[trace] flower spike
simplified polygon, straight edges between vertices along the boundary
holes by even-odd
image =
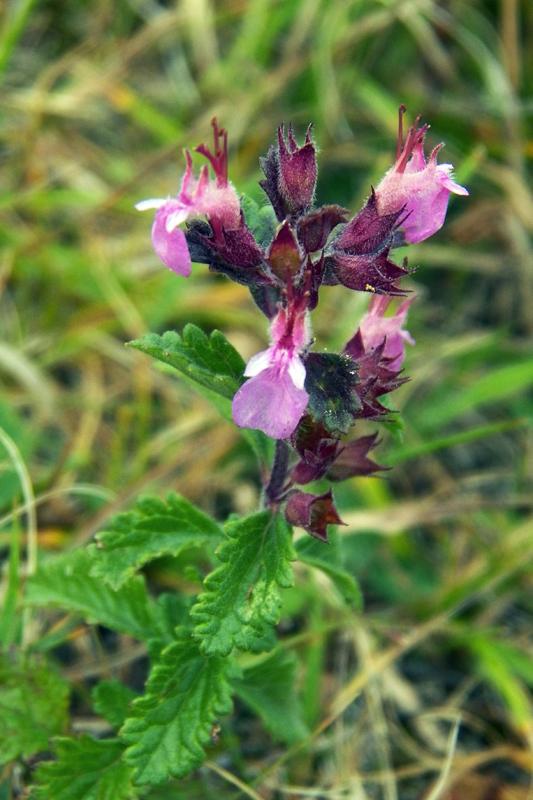
[[[453,180],[451,164],[437,164],[438,145],[426,159],[423,142],[428,128],[419,115],[403,137],[403,104],[399,109],[396,161],[351,220],[349,211],[337,205],[314,206],[317,173],[316,150],[309,126],[304,142],[299,146],[290,126],[280,125],[276,142],[260,162],[265,178],[259,182],[271,205],[261,207],[250,198],[239,199],[228,179],[227,132],[212,119],[214,145],[195,148],[208,162],[195,178],[191,156],[186,150],[186,169],[177,197],[145,199],[136,205],[137,210],[155,209],[151,238],[156,253],[166,266],[184,277],[190,274],[192,260],[249,288],[253,300],[269,321],[271,346],[251,357],[244,370],[244,381],[232,399],[232,417],[239,428],[260,430],[277,443],[270,479],[264,474],[263,502],[277,515],[283,503],[286,522],[301,527],[318,540],[326,543],[328,524],[342,525],[331,491],[316,495],[296,488],[326,478],[333,483],[386,470],[368,455],[377,444],[377,434],[350,436],[358,420],[386,420],[393,411],[381,400],[408,380],[402,373],[406,342],[415,343],[404,326],[413,297],[403,302],[392,316],[385,316],[394,296],[406,296],[400,280],[411,272],[405,259],[397,264],[390,254],[395,248],[427,238],[443,225],[450,193],[465,195],[469,192]],[[312,351],[309,317],[318,304],[322,285],[337,285],[372,294],[369,309],[341,353]],[[235,378],[235,362],[220,348],[222,378],[228,369]]]

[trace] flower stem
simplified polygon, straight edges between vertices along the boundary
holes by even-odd
[[[288,465],[289,461],[290,449],[287,443],[280,439],[276,441],[276,448],[269,482],[265,490],[265,498],[269,504],[275,503],[279,501],[279,495],[286,481]]]

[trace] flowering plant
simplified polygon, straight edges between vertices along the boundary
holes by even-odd
[[[393,391],[406,380],[401,374],[406,342],[415,343],[403,327],[412,298],[403,302],[393,316],[384,316],[393,297],[406,295],[399,282],[409,271],[406,263],[400,266],[389,257],[396,246],[425,239],[442,227],[450,193],[469,194],[453,180],[451,164],[437,165],[438,146],[426,161],[423,142],[428,125],[419,126],[419,116],[403,141],[402,119],[406,107],[400,106],[397,160],[370,196],[363,209],[349,221],[349,211],[336,205],[314,207],[317,166],[310,125],[303,146],[297,145],[291,128],[279,127],[277,143],[260,162],[265,177],[260,183],[270,203],[270,215],[262,214],[268,225],[254,228],[227,177],[227,134],[214,122],[214,154],[203,144],[196,149],[210,161],[216,177],[210,181],[205,165],[197,182],[192,175],[192,159],[187,151],[187,169],[178,198],[140,201],[137,209],[157,208],[152,233],[154,249],[165,265],[184,277],[190,274],[191,260],[208,264],[210,269],[249,287],[256,304],[269,320],[271,346],[250,359],[242,375],[246,378],[232,399],[233,420],[241,428],[259,430],[277,442],[274,466],[264,494],[265,505],[276,509],[287,500],[285,515],[288,522],[305,528],[310,534],[327,542],[326,524],[340,522],[330,491],[325,495],[311,495],[294,488],[326,476],[333,481],[383,470],[367,457],[377,437],[340,442],[359,418],[378,419],[390,413],[378,398]],[[312,348],[310,313],[318,304],[320,286],[337,284],[372,295],[369,311],[342,353],[316,353]],[[176,227],[193,216],[185,232]]]
[[[196,179],[190,154],[179,194],[175,198],[143,200],[137,209],[156,209],[151,238],[156,254],[167,267],[184,279],[195,261],[247,287],[269,326],[271,345],[246,363],[218,330],[208,336],[191,324],[179,334],[147,335],[130,345],[153,356],[185,376],[227,419],[233,419],[259,458],[263,486],[261,508],[249,517],[231,516],[224,526],[177,494],[140,499],[131,512],[117,515],[87,550],[77,550],[42,566],[28,582],[28,605],[53,603],[144,642],[152,664],[144,695],[138,696],[118,681],[99,681],[93,692],[94,708],[118,734],[112,738],[73,737],[56,740],[57,761],[40,764],[37,775],[43,799],[61,797],[71,784],[85,780],[91,797],[130,798],[173,777],[181,779],[204,762],[206,745],[217,740],[219,719],[231,711],[233,694],[259,713],[273,736],[288,744],[305,741],[306,729],[297,703],[295,654],[276,647],[275,627],[281,618],[281,590],[293,584],[292,560],[325,572],[346,604],[360,604],[358,585],[337,559],[335,526],[342,524],[331,490],[306,491],[302,487],[324,478],[331,484],[385,470],[370,457],[378,434],[349,436],[359,420],[387,420],[391,413],[381,400],[405,382],[402,370],[406,343],[415,344],[404,325],[412,301],[400,281],[411,271],[390,257],[395,247],[427,238],[442,226],[450,193],[468,193],[451,178],[451,165],[437,165],[437,147],[426,162],[423,143],[427,126],[411,126],[403,143],[401,107],[397,160],[354,218],[338,204],[315,207],[316,153],[310,126],[302,145],[281,125],[276,143],[261,162],[268,205],[263,208],[238,195],[228,180],[227,136],[214,120],[214,151],[202,144],[196,149],[212,165],[213,179],[205,165]],[[340,353],[314,350],[310,321],[323,288],[337,284],[371,295],[369,309]],[[205,577],[191,567],[193,585],[203,583],[198,593],[174,592],[151,599],[142,572],[143,565],[162,556],[185,557],[193,550],[201,553]],[[68,695],[56,677],[54,692],[62,709]],[[310,533],[292,542],[292,525]],[[29,685],[33,680],[33,661],[23,665]],[[38,723],[48,732],[51,708]]]

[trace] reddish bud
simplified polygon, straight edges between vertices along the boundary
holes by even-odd
[[[348,210],[336,205],[330,205],[318,209],[307,214],[298,221],[298,238],[306,253],[312,253],[321,250],[325,247],[328,238],[334,228],[340,224],[346,222],[346,216],[349,212]]]
[[[296,144],[290,126],[288,133],[288,141],[285,140],[284,129],[282,125],[278,131],[278,147],[271,146],[266,158],[260,158],[261,167],[265,175],[265,179],[259,182],[269,199],[280,222],[288,216],[305,214],[311,207],[314,193],[317,171],[314,146],[311,137],[311,125],[308,129],[304,145],[300,147]]]
[[[267,260],[274,274],[285,283],[288,272],[292,278],[297,274],[301,264],[301,256],[296,238],[291,228],[286,220],[285,220],[277,231],[268,251]]]
[[[328,433],[321,422],[316,422],[307,414],[300,422],[292,438],[292,444],[300,457],[300,461],[293,470],[292,477],[292,483],[303,485],[319,479],[325,475],[328,469],[335,460],[338,449],[338,439]]]
[[[285,509],[285,517],[288,523],[295,526],[304,528],[310,535],[324,543],[328,543],[327,528],[328,524],[344,525],[334,505],[331,489],[328,492],[322,495],[317,495],[296,491],[289,497]]]
[[[394,296],[401,296],[405,293],[395,285],[398,280],[411,272],[404,267],[398,265],[388,258],[389,247],[381,253],[356,256],[339,254],[332,260],[326,259],[327,266],[333,266],[333,271],[338,282],[350,289]]]
[[[311,124],[308,128],[304,145],[300,148],[295,142],[290,124],[288,131],[288,144],[285,140],[283,124],[278,130],[279,161],[280,165],[279,186],[287,207],[290,212],[301,214],[306,212],[310,209],[313,199],[316,181],[317,171],[315,153],[315,149],[311,139]]]

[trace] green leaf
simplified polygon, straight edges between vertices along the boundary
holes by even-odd
[[[116,739],[97,740],[85,733],[78,738],[57,738],[54,743],[58,761],[40,763],[36,773],[36,778],[41,785],[37,787],[35,794],[38,800],[127,800],[135,796],[131,783],[130,770],[123,760],[124,746],[120,740]]]
[[[236,349],[231,345],[223,334],[215,329],[208,338],[196,325],[189,324],[184,327],[182,338],[177,332],[169,331],[161,336],[150,332],[139,340],[132,341],[128,345],[148,354],[173,367],[206,388],[231,400],[243,381],[244,361]]]
[[[159,646],[153,640],[150,644],[150,651],[154,647],[160,651],[167,644],[175,640],[176,637],[175,632],[177,627],[188,624],[190,625],[190,609],[194,598],[177,592],[163,593],[158,596],[154,610],[154,614],[158,630],[156,635],[161,641]]]
[[[129,634],[136,638],[143,640],[155,637],[158,633],[154,619],[154,607],[147,596],[144,580],[139,576],[131,579],[117,591],[90,575],[92,560],[85,550],[77,550],[43,564],[34,576],[28,579],[25,604],[33,606],[57,605],[67,610],[81,614],[90,622],[100,623],[112,629]]]
[[[216,555],[224,563],[208,576],[204,583],[206,591],[199,596],[197,604],[191,609],[191,615],[196,623],[194,636],[201,641],[201,651],[206,655],[228,655],[234,646],[242,650],[257,650],[272,646],[271,628],[279,621],[281,601],[279,587],[290,587],[293,582],[293,572],[289,562],[296,557],[291,541],[292,531],[280,515],[272,515],[270,511],[265,510],[242,520],[231,520],[225,528],[230,540],[220,546]]]
[[[129,714],[131,702],[138,696],[138,694],[118,680],[102,680],[93,688],[92,693],[93,706],[96,713],[108,721],[113,727],[117,728],[121,726]]]
[[[355,414],[360,409],[360,402],[353,388],[358,383],[357,370],[357,365],[349,356],[332,353],[311,353],[306,360],[306,373],[305,388],[309,394],[309,403],[308,408],[314,419],[322,422],[327,431],[347,433],[350,427],[354,424]]]
[[[69,720],[67,715],[69,691],[68,686],[55,671],[40,658],[32,657],[10,657],[6,653],[0,657],[0,765],[20,756],[29,757],[40,751],[47,750],[50,737],[63,733]]]
[[[91,576],[100,577],[114,589],[118,589],[138,570],[148,561],[166,555],[175,556],[188,547],[220,542],[226,538],[222,530],[214,520],[180,496],[169,493],[166,504],[158,498],[144,498],[138,501],[136,510],[118,515],[111,520],[111,529],[97,535],[98,547],[94,545],[89,548],[94,561],[90,571]]]
[[[241,207],[244,214],[246,224],[252,233],[257,243],[262,247],[266,247],[272,240],[278,223],[273,209],[271,205],[259,206],[252,198],[244,193],[241,199]]]
[[[308,731],[302,717],[302,713],[296,689],[298,663],[295,655],[277,648],[273,653],[244,669],[242,679],[233,680],[232,685],[237,695],[262,718],[266,728],[276,741],[281,741],[290,745],[307,737]]]
[[[161,655],[161,662],[155,665],[149,678],[144,696],[134,701],[131,715],[122,729],[121,736],[129,746],[126,752],[126,762],[133,767],[135,782],[139,784],[161,784],[170,776],[182,778],[202,763],[205,757],[204,746],[209,743],[212,727],[219,717],[231,713],[232,705],[229,678],[235,677],[235,664],[228,659],[212,658],[206,659],[200,654],[198,645],[190,637],[189,630],[178,633],[179,640],[169,645]]]
[[[363,604],[361,592],[355,579],[343,568],[340,536],[336,530],[331,528],[328,534],[329,546],[310,537],[303,537],[296,542],[295,547],[299,560],[325,573],[332,581],[345,600],[360,609]]]
[[[148,354],[162,362],[166,367],[177,370],[182,374],[185,383],[190,386],[216,409],[225,420],[233,423],[231,400],[243,381],[244,361],[240,355],[227,340],[221,332],[214,330],[209,338],[196,326],[189,324],[184,328],[182,339],[177,332],[170,331],[161,336],[151,333],[138,340],[131,341],[128,345]],[[260,460],[265,463],[270,463],[272,451],[272,441],[259,430],[239,429],[241,434],[248,442]]]

